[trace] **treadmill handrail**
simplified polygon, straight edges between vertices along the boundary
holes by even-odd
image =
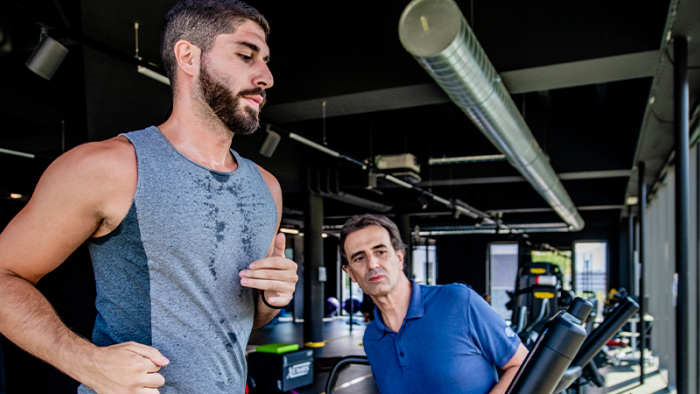
[[[334,392],[336,383],[339,376],[340,371],[347,366],[352,364],[365,365],[370,365],[370,364],[366,356],[351,355],[344,357],[336,363],[332,370],[327,379],[325,394],[333,394]]]
[[[627,297],[624,302],[619,305],[608,316],[586,339],[571,365],[585,367],[600,351],[610,339],[612,339],[630,318],[636,314],[639,309],[639,305],[632,298]]]
[[[553,393],[560,393],[567,389],[568,387],[581,377],[583,373],[583,369],[579,366],[569,366],[556,387]]]
[[[526,316],[527,314],[527,306],[522,305],[518,309],[518,323],[514,330],[517,334],[518,333],[522,332],[524,328]]]
[[[549,299],[543,299],[538,317],[531,323],[525,328],[524,332],[530,331],[531,330],[538,324],[542,322],[545,318],[547,314],[547,312],[549,308]]]

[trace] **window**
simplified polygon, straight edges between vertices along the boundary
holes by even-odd
[[[517,243],[503,244],[494,243],[489,245],[490,271],[491,282],[490,287],[491,306],[505,319],[510,320],[512,316],[512,312],[506,308],[506,304],[510,299],[506,291],[514,291],[518,268],[518,255],[519,251]]]
[[[588,299],[594,297],[598,300],[598,316],[602,318],[602,311],[607,292],[606,283],[607,251],[607,244],[604,242],[578,242],[574,244],[575,260],[575,289],[577,296],[583,297]]]
[[[413,274],[416,283],[432,285],[436,284],[436,267],[435,263],[436,259],[436,246],[432,245],[427,246],[423,245],[419,245],[414,248],[412,256]]]

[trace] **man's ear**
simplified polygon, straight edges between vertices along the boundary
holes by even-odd
[[[349,266],[347,265],[342,265],[342,269],[346,272],[352,281],[353,283],[357,283],[357,282],[354,277],[352,273],[349,269]]]
[[[183,73],[191,77],[195,77],[198,73],[200,69],[201,57],[201,49],[187,40],[178,40],[175,44],[173,49],[178,68]]]
[[[396,254],[400,263],[401,263],[402,269],[405,269],[404,258],[405,252],[402,250],[400,250],[396,252]]]

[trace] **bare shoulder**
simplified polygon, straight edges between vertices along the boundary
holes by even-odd
[[[127,213],[136,190],[137,176],[136,152],[130,142],[123,135],[108,140],[83,144],[67,152],[52,163],[41,178],[29,205],[44,206],[46,198],[51,198],[51,205],[60,204],[72,204],[82,208],[84,214],[94,216],[99,223],[100,228],[96,236],[107,234]]]
[[[279,228],[282,216],[282,210],[283,204],[281,187],[279,183],[275,177],[270,173],[258,165],[258,167],[267,185],[274,200],[277,210],[277,228]],[[274,238],[270,248],[270,253],[272,253],[274,242]]]
[[[110,140],[85,144],[71,150],[55,160],[43,174],[29,202],[11,222],[0,235],[0,249],[3,253],[0,257],[0,268],[36,283],[41,277],[55,268],[82,243],[90,237],[108,233],[126,216],[136,189],[137,169],[134,149],[124,137],[118,137]]]
[[[279,183],[276,178],[269,172],[260,166],[258,164],[258,167],[271,193],[276,201],[279,197],[280,201],[281,201],[282,194],[281,187]]]
[[[103,176],[119,176],[136,170],[136,156],[134,148],[128,140],[124,136],[119,136],[105,141],[85,143],[74,148],[62,155],[53,162],[47,171],[47,174],[61,173],[80,175],[87,175],[100,172],[107,171]]]

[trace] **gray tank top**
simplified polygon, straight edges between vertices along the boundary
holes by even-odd
[[[267,254],[276,228],[277,212],[273,198],[257,166],[231,150],[238,164],[236,171],[226,173],[218,172],[197,164],[179,153],[156,127],[124,134],[135,147],[138,169],[137,189],[130,210],[118,227],[106,236],[91,240],[89,244],[96,280],[98,313],[93,333],[93,342],[100,347],[132,341],[155,347],[171,362],[160,370],[166,382],[160,393],[243,393],[247,371],[245,352],[253,322],[256,291],[240,285],[239,272]],[[91,389],[81,386],[78,393],[95,393]]]

